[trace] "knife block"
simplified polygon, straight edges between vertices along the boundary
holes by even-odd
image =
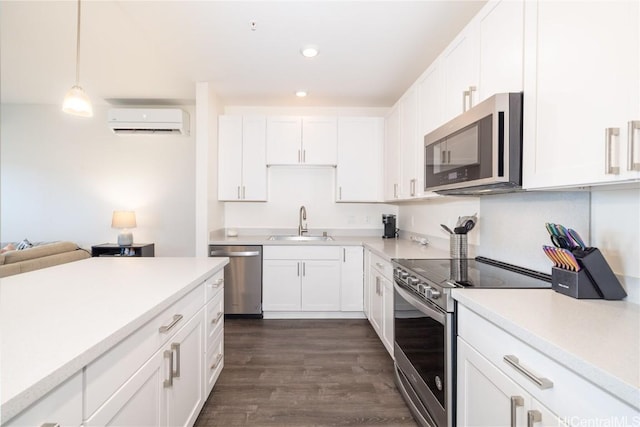
[[[572,252],[581,268],[579,271],[575,272],[556,267],[552,267],[552,288],[557,292],[579,299],[595,299],[618,300],[625,298],[627,294],[601,253],[597,248],[587,248],[585,249],[575,249]]]

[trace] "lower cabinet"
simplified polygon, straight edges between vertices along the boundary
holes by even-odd
[[[369,251],[368,292],[369,320],[375,330],[389,353],[393,358],[394,329],[393,306],[393,287],[392,266],[389,262],[374,254]]]
[[[363,256],[362,247],[315,246],[264,246],[263,253],[263,309],[266,313],[271,312],[335,312],[362,311],[363,287]]]

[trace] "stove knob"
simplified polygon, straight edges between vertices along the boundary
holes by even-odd
[[[425,294],[426,290],[426,286],[422,283],[419,283],[417,287],[418,292],[422,294]]]
[[[418,285],[419,281],[417,278],[413,277],[408,277],[407,279],[407,283],[410,285],[414,286]]]
[[[429,286],[427,286],[425,291],[427,298],[433,299],[437,299],[440,297],[441,293],[441,292]]]
[[[400,270],[399,275],[401,279],[407,279],[409,275],[406,271]]]

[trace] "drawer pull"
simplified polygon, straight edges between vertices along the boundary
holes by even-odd
[[[220,319],[223,315],[224,313],[221,311],[222,312],[218,312],[217,316],[213,319],[211,320],[211,324],[216,324]]]
[[[535,423],[541,422],[542,420],[542,416],[540,411],[536,410],[529,410],[527,413],[527,427],[533,427]]]
[[[548,389],[553,387],[553,382],[548,379],[543,377],[539,377],[534,374],[526,368],[521,365],[518,358],[513,355],[505,355],[503,360],[534,383],[538,388],[543,389]]]
[[[173,351],[169,350],[165,350],[163,354],[165,358],[169,358],[169,378],[164,380],[163,382],[163,386],[164,388],[168,388],[173,386]]]
[[[511,396],[510,401],[510,427],[516,427],[517,425],[517,407],[524,406],[524,401],[523,397],[519,396]]]
[[[213,370],[215,370],[219,365],[223,358],[223,354],[221,353],[220,352],[217,356],[215,361],[213,365],[211,365],[210,369]]]
[[[619,136],[619,128],[605,128],[605,174],[612,174],[616,175],[620,173],[620,170],[619,166],[613,166],[613,158],[615,157],[613,154],[613,138]]]
[[[172,343],[171,346],[171,351],[175,351],[176,357],[176,369],[172,376],[175,378],[179,378],[180,376],[180,364],[181,366],[180,357],[180,343]]]
[[[384,265],[380,263],[376,262],[376,266],[381,269],[384,269]]]
[[[640,171],[640,162],[635,162],[636,137],[636,131],[640,130],[640,120],[628,121],[628,138],[627,161],[627,170],[632,171]]]
[[[210,287],[214,289],[218,289],[219,288],[223,285],[224,281],[224,279],[222,278],[220,278],[214,282],[209,284]]]
[[[172,321],[169,325],[159,327],[159,332],[164,333],[165,333],[171,330],[183,317],[182,315],[178,314],[177,314],[173,316],[173,320]]]
[[[40,426],[41,427],[60,427],[60,424],[58,423],[45,423]]]

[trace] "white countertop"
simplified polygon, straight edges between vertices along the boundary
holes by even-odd
[[[0,279],[0,334],[2,346],[0,350],[0,390],[2,421],[7,420],[44,395],[165,309],[227,263],[228,258],[115,258],[99,257],[70,263]]]
[[[625,301],[579,300],[548,290],[522,289],[454,289],[452,295],[456,300],[503,329],[585,378],[640,410],[640,306]]]
[[[236,237],[228,237],[218,232],[210,239],[209,244],[216,245],[293,245],[297,246],[304,245],[335,245],[340,246],[361,245],[389,261],[394,258],[449,258],[449,244],[447,239],[429,238],[429,244],[425,246],[417,242],[405,239],[384,239],[380,237],[358,236],[340,236],[332,235],[333,240],[321,241],[295,241],[269,240],[269,235],[243,235]],[[473,256],[473,247],[469,246],[470,256]]]

